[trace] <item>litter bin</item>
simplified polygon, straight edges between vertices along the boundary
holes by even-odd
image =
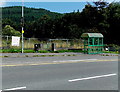
[[[54,43],[52,43],[52,51],[56,51],[56,44]]]
[[[40,48],[41,47],[40,44],[34,44],[34,48],[35,52],[39,52],[38,51]]]

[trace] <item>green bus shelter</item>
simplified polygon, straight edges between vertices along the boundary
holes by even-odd
[[[83,38],[84,42],[84,53],[91,54],[98,54],[102,52],[103,48],[103,35],[100,33],[84,33],[80,36]]]

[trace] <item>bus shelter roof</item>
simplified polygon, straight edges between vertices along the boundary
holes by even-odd
[[[98,38],[103,38],[103,35],[100,33],[84,33],[80,36],[83,38],[91,38],[89,37]]]

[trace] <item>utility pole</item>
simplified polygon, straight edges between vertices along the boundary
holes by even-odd
[[[22,16],[21,20],[22,24],[22,53],[24,53],[24,38],[23,40],[24,36],[23,33],[24,35],[24,0],[22,0]]]

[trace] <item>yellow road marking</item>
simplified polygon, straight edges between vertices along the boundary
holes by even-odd
[[[99,62],[112,61],[118,61],[118,59],[112,59],[110,60],[99,60],[85,61],[79,61],[73,62],[69,61],[63,62],[59,62],[45,63],[35,63],[21,64],[16,64],[6,65],[8,64],[4,65],[0,65],[1,67],[5,67],[18,66],[32,66],[39,65],[43,65],[56,64],[60,64],[69,63],[73,63],[86,62]]]

